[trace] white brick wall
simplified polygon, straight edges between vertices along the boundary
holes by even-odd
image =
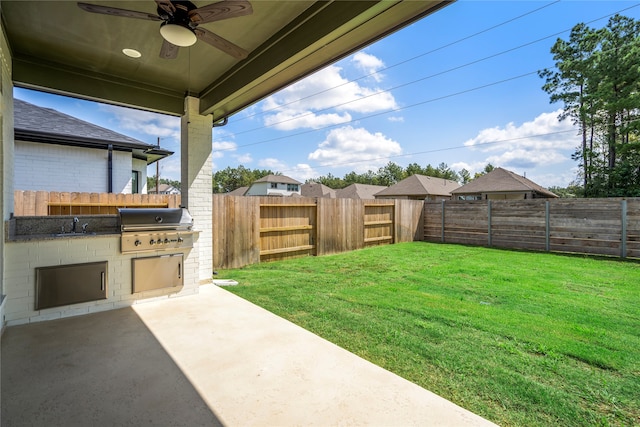
[[[5,243],[6,259],[4,279],[7,298],[4,315],[7,325],[14,325],[66,317],[129,306],[137,303],[158,299],[197,293],[199,285],[198,264],[198,252],[194,249],[179,251],[159,251],[125,255],[120,253],[120,239],[119,235],[63,238],[49,240],[36,240]],[[35,269],[39,267],[95,262],[108,261],[107,299],[40,310],[35,310]],[[131,259],[180,252],[184,253],[184,286],[179,293],[172,294],[167,290],[157,290],[132,294],[131,267]]]
[[[205,116],[199,115],[199,98],[186,97],[185,102],[185,114],[182,118],[181,149],[181,157],[182,203],[186,205],[194,220],[194,228],[200,232],[200,236],[193,249],[198,249],[199,259],[198,269],[201,283],[210,282],[212,278],[212,205],[213,201],[212,190],[212,115]]]
[[[20,141],[15,142],[15,190],[83,192],[108,192],[108,150],[75,147]],[[131,193],[132,156],[129,152],[113,151],[113,193]],[[136,171],[141,166],[141,184],[146,183],[146,163],[136,160]],[[143,168],[139,163],[144,163]]]
[[[7,304],[7,300],[3,299],[6,293],[4,282],[4,276],[6,264],[6,246],[4,240],[4,228],[13,210],[13,168],[14,158],[13,99],[13,90],[11,70],[11,57],[7,42],[4,36],[5,32],[0,20],[0,181],[0,193],[2,193],[2,202],[0,209],[3,227],[0,239],[0,332],[4,326],[4,314]]]

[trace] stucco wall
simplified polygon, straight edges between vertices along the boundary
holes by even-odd
[[[15,142],[15,182],[14,186],[16,190],[51,191],[80,192],[108,192],[108,150],[76,147],[20,141]],[[132,156],[130,152],[113,151],[113,193],[131,193]],[[141,172],[141,183],[146,185],[146,163]]]

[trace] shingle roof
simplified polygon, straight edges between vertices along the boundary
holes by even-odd
[[[336,190],[336,198],[370,199],[375,199],[374,195],[388,187],[382,186],[363,184],[352,184],[342,189]]]
[[[52,136],[61,136],[69,138],[101,141],[128,148],[151,148],[155,146],[79,119],[49,108],[40,107],[18,99],[14,99],[14,128],[17,134],[35,133]]]
[[[502,168],[496,168],[490,172],[477,178],[465,185],[453,191],[452,194],[474,194],[504,192],[519,192],[534,191],[542,194],[548,197],[556,197],[558,196],[530,180],[524,177]]]
[[[254,182],[282,183],[289,184],[301,184],[301,182],[295,180],[287,176],[281,175],[268,175],[255,181]]]
[[[336,198],[336,190],[332,189],[325,185],[311,181],[306,183],[301,186],[301,195],[304,197],[310,197],[317,198],[315,197],[326,198]]]
[[[451,196],[451,192],[461,186],[456,182],[451,180],[415,174],[377,193],[376,196],[426,196],[430,195],[435,196]]]
[[[236,189],[227,193],[226,194],[226,195],[237,196],[244,196],[247,191],[249,188],[248,186],[244,186]]]

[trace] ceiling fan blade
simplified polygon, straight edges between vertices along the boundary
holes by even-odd
[[[190,11],[189,14],[191,21],[197,24],[202,24],[236,17],[249,15],[253,13],[252,7],[248,0],[224,0],[219,2],[207,5]]]
[[[160,51],[160,55],[159,56],[164,59],[176,59],[178,54],[179,48],[179,47],[163,39],[163,43]]]
[[[170,15],[172,15],[175,13],[176,9],[175,7],[170,0],[155,0],[158,6]]]
[[[201,40],[205,42],[238,59],[243,59],[248,56],[248,52],[240,47],[221,37],[203,28],[198,27],[194,29],[196,36]]]
[[[158,21],[163,21],[159,16],[147,13],[111,7],[78,2],[77,5],[82,9],[89,12],[108,15],[140,19]]]

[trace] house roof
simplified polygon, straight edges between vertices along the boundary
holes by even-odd
[[[388,187],[382,186],[363,184],[352,184],[342,189],[336,190],[336,198],[342,198],[365,199],[375,199],[374,195]]]
[[[167,184],[161,183],[158,187],[160,193],[174,191],[180,192],[181,191],[177,189],[171,185]],[[149,192],[150,194],[155,192],[155,186],[148,190],[148,194]]]
[[[236,189],[227,193],[226,194],[226,195],[237,196],[244,196],[247,191],[249,188],[248,186],[244,186]]]
[[[301,182],[295,180],[287,176],[281,175],[268,175],[266,176],[261,178],[253,182],[255,183],[262,182],[273,183],[296,184],[301,184]]]
[[[19,99],[14,99],[14,131],[16,140],[92,148],[107,149],[110,144],[114,150],[135,152],[136,156],[146,159],[148,164],[173,154],[172,152],[113,131],[79,119],[52,109],[38,106]]]
[[[336,198],[336,190],[332,189],[329,187],[323,184],[311,181],[306,183],[301,186],[301,195],[305,197]]]
[[[547,197],[558,197],[558,196],[530,180],[511,171],[501,168],[496,168],[490,172],[475,179],[467,184],[452,191],[452,194],[474,194],[489,193],[512,192],[522,192],[533,191],[544,195]]]
[[[451,196],[451,192],[461,186],[455,181],[422,175],[414,174],[395,184],[377,193],[376,196],[426,196],[430,195],[435,196]]]

